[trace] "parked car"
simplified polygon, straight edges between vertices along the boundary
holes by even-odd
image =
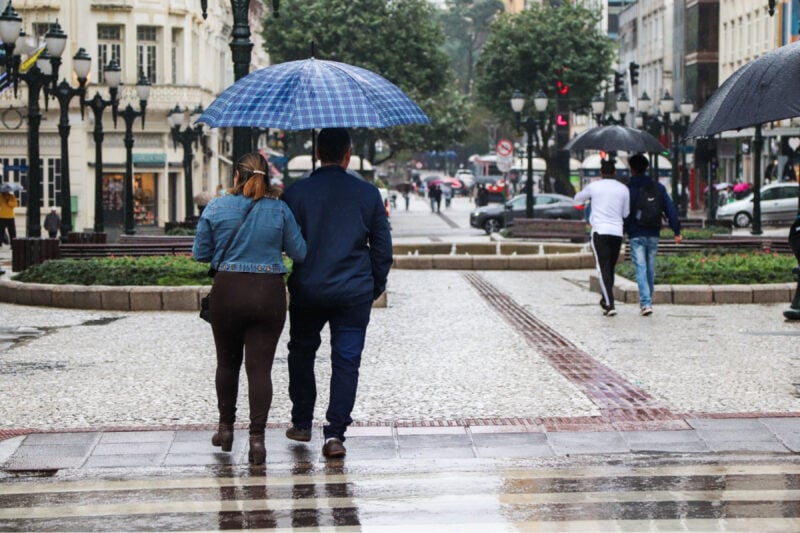
[[[794,221],[798,211],[798,184],[789,182],[790,183],[775,183],[764,186],[761,190],[761,222],[774,224]],[[739,200],[724,204],[717,209],[716,219],[732,221],[735,226],[740,228],[749,226],[753,216],[753,193]]]
[[[524,218],[526,213],[526,197],[523,193],[514,197],[503,205],[488,205],[474,210],[470,215],[470,223],[471,227],[482,229],[488,234],[512,225],[515,218]],[[534,195],[534,217],[539,218],[580,220],[584,218],[583,205],[576,204],[572,198],[564,195],[547,193],[543,193]]]

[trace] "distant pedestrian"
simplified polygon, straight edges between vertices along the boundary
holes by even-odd
[[[635,154],[629,158],[630,172],[631,176],[628,185],[630,193],[630,213],[625,222],[625,230],[629,239],[631,257],[635,271],[639,294],[641,316],[648,316],[652,314],[652,300],[654,289],[656,258],[661,227],[665,215],[674,233],[675,243],[679,244],[682,240],[680,222],[678,213],[664,186],[645,173],[649,165],[647,158],[641,154]]]
[[[482,183],[477,186],[476,201],[476,207],[482,207],[488,205],[489,201],[489,193],[487,189],[485,184]]]
[[[580,203],[591,201],[591,208],[590,222],[592,227],[591,243],[601,287],[602,297],[600,303],[605,316],[614,316],[616,313],[613,291],[616,264],[618,260],[623,238],[623,221],[630,213],[630,195],[627,187],[615,179],[615,166],[613,161],[602,161],[600,171],[602,180],[593,182],[576,194],[574,198],[575,202]]]
[[[442,196],[442,192],[440,188],[437,184],[430,184],[428,190],[428,195],[430,203],[431,212],[435,213],[440,211],[441,200]]]
[[[448,185],[442,185],[442,195],[445,201],[445,207],[448,208],[451,206],[451,202],[453,194],[452,188]]]
[[[0,246],[4,243],[11,245],[12,240],[16,238],[15,218],[14,211],[18,204],[16,196],[10,192],[2,192],[0,195]]]
[[[48,232],[50,240],[57,238],[61,224],[61,220],[55,208],[52,208],[50,212],[45,218],[44,223],[44,227]]]

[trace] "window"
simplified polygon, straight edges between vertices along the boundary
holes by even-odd
[[[157,28],[150,26],[139,26],[137,29],[137,65],[138,75],[145,75],[153,85],[157,82]]]
[[[61,158],[57,159],[48,159],[46,169],[43,169],[45,176],[46,190],[44,193],[46,200],[46,205],[50,207],[56,207],[61,205],[62,199],[62,179]]]
[[[118,25],[98,25],[98,53],[96,66],[98,70],[98,74],[97,79],[100,84],[105,83],[104,72],[105,67],[115,58],[120,65],[122,64],[121,52],[122,48],[122,27]]]
[[[41,171],[43,176],[42,199],[40,207],[57,207],[61,205],[61,187],[62,183],[61,162],[60,158],[48,158],[41,161]],[[25,189],[18,194],[19,206],[28,208],[29,199],[29,175],[26,156],[17,158],[4,158],[0,159],[4,169],[3,177],[0,181],[18,183]]]

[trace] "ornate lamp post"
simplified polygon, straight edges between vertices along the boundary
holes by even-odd
[[[233,55],[234,71],[234,78],[236,82],[249,73],[253,44],[250,38],[251,33],[248,20],[250,0],[231,0],[234,21],[232,33],[232,40],[230,46]],[[250,129],[245,127],[233,128],[233,161],[237,162],[241,157],[251,150],[251,136]],[[278,19],[279,11],[279,0],[272,0],[273,16]],[[207,8],[208,0],[201,0],[201,6],[203,18],[207,18]]]
[[[59,101],[60,117],[58,128],[61,140],[61,166],[62,178],[61,227],[60,231],[62,240],[66,241],[68,235],[72,230],[71,194],[68,140],[70,132],[70,125],[68,111],[70,102],[75,95],[80,97],[82,118],[85,104],[85,88],[91,64],[91,58],[84,48],[80,48],[73,58],[74,69],[80,86],[74,89],[65,79],[55,88],[54,97]]]
[[[116,126],[117,109],[119,104],[118,95],[118,88],[121,81],[121,68],[115,58],[104,68],[104,78],[109,87],[110,99],[106,101],[98,91],[93,98],[83,105],[88,105],[93,112],[94,120],[94,127],[93,136],[95,147],[95,182],[94,233],[100,233],[104,231],[103,175],[102,143],[104,138],[102,119],[103,113],[107,106],[112,106],[114,125]]]
[[[539,145],[539,141],[537,133],[537,129],[544,119],[544,112],[547,108],[549,101],[543,91],[539,90],[534,98],[534,106],[538,114],[538,120],[533,117],[528,117],[522,118],[522,113],[525,103],[525,99],[519,91],[514,92],[510,101],[513,112],[516,114],[518,130],[523,126],[526,134],[527,174],[527,178],[525,187],[526,201],[526,218],[534,218],[533,168],[533,163],[534,138],[536,138],[536,144]]]
[[[22,20],[9,2],[0,18],[0,35],[5,53],[3,64],[6,68],[7,75],[12,78],[15,89],[19,80],[25,81],[28,87],[27,115],[28,119],[28,196],[26,228],[26,237],[31,238],[41,238],[41,230],[42,173],[40,160],[39,133],[41,121],[41,113],[39,105],[39,97],[42,90],[47,94],[49,86],[53,84],[55,79],[53,72],[60,64],[60,57],[65,48],[67,36],[56,23],[46,37],[46,50],[39,57],[35,64],[25,73],[19,73],[20,56],[13,53],[20,35]]]
[[[183,156],[185,200],[185,213],[186,219],[194,215],[193,190],[193,171],[192,167],[193,157],[193,147],[199,144],[205,145],[204,129],[203,125],[196,122],[203,113],[203,107],[198,105],[192,113],[189,119],[189,123],[184,129],[184,111],[177,104],[166,118],[171,130],[174,148],[180,144],[183,149]]]
[[[677,108],[677,110],[672,110],[668,114],[671,125],[672,139],[672,174],[674,182],[680,179],[682,192],[678,206],[680,217],[686,217],[688,213],[688,172],[686,168],[686,163],[685,152],[681,149],[682,145],[681,142],[688,128],[689,118],[693,111],[693,103],[685,99]],[[678,178],[679,155],[681,169],[680,178]],[[673,194],[677,186],[673,185]]]
[[[126,151],[126,170],[124,182],[124,232],[127,236],[135,234],[133,183],[133,165],[132,150],[134,142],[133,134],[132,130],[133,124],[137,118],[141,117],[142,121],[142,128],[144,128],[146,107],[151,87],[149,80],[142,75],[136,85],[136,89],[139,100],[140,110],[135,111],[129,103],[122,112],[115,112],[116,115],[122,117],[125,123],[126,129],[124,140]]]
[[[592,111],[599,126],[610,125],[625,125],[626,120],[626,116],[629,110],[629,102],[624,92],[616,97],[616,110],[619,114],[620,118],[616,119],[612,113],[605,115],[606,100],[599,93],[594,97],[591,103]]]

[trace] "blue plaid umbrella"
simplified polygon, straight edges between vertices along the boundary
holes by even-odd
[[[295,130],[329,127],[370,127],[379,128],[410,124],[429,124],[430,120],[422,110],[394,84],[370,70],[342,63],[311,58],[273,65],[248,74],[226,90],[208,107],[198,120],[212,127],[256,127]]]

